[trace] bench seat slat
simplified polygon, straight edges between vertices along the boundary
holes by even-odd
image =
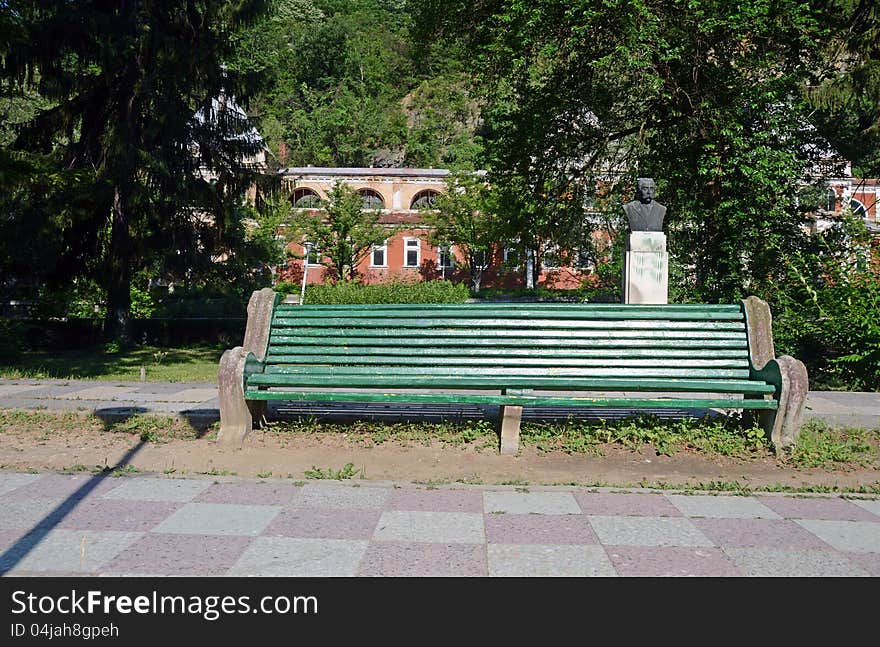
[[[466,312],[491,311],[505,312],[519,310],[595,312],[593,311],[619,311],[624,313],[639,312],[650,312],[664,313],[676,311],[734,312],[742,313],[741,306],[734,304],[639,304],[604,303],[552,302],[538,302],[529,304],[505,302],[486,302],[482,303],[416,304],[308,304],[298,305],[281,303],[276,306],[275,311],[292,313],[313,312],[324,314],[328,312],[337,311],[348,313],[371,312],[377,309],[401,311],[423,310],[428,311],[444,311],[461,310]]]
[[[448,375],[463,376],[536,376],[561,377],[565,376],[589,378],[616,377],[641,378],[662,377],[686,379],[695,378],[730,379],[749,379],[749,369],[695,368],[672,367],[668,368],[646,367],[582,367],[560,366],[541,367],[529,366],[488,366],[484,364],[479,366],[443,365],[415,366],[387,366],[387,372],[400,376],[444,376]],[[372,376],[383,369],[377,366],[337,365],[316,364],[312,365],[273,365],[266,365],[265,374],[282,375],[327,375],[343,381],[349,376]]]
[[[479,376],[445,375],[422,376],[417,379],[409,376],[376,374],[372,375],[347,375],[342,382],[339,376],[327,375],[256,373],[248,376],[246,384],[248,389],[261,386],[294,387],[334,387],[417,388],[506,389],[519,388],[565,390],[669,391],[712,392],[762,394],[775,392],[774,386],[762,382],[743,380],[691,380],[666,378],[640,379],[604,377],[600,378],[529,376],[518,375],[504,376]]]
[[[267,354],[267,364],[272,366],[295,365],[328,365],[346,366],[359,365],[382,366],[485,366],[508,366],[513,367],[544,366],[598,367],[609,368],[613,367],[700,368],[735,368],[749,370],[748,358],[711,359],[675,358],[590,358],[563,356],[552,357],[518,356],[498,356],[493,352],[487,352],[479,356],[465,357],[440,354],[417,356],[393,355],[282,355],[271,353]]]
[[[314,328],[276,330],[270,337],[270,343],[283,338],[295,340],[307,337],[316,337],[321,338],[327,336],[334,338],[372,337],[393,339],[451,337],[463,339],[544,338],[579,339],[616,339],[623,338],[649,340],[664,339],[744,339],[744,333],[735,331],[648,330],[641,331],[584,329],[574,330],[537,328],[533,329],[503,329],[477,330],[470,328],[453,329],[447,328],[425,329],[417,328],[405,330],[390,328],[364,329]]]
[[[432,347],[388,345],[375,347],[351,346],[314,346],[289,344],[291,345],[269,345],[267,356],[270,362],[284,362],[287,356],[299,357],[310,356],[343,357],[393,356],[414,357],[462,357],[466,358],[499,357],[523,357],[530,358],[536,355],[533,348],[508,348],[504,347],[484,348],[460,347]],[[723,360],[738,359],[748,363],[748,349],[671,349],[667,348],[631,349],[566,348],[547,348],[541,350],[540,358],[607,358],[611,359],[662,358],[674,358],[686,361],[690,359],[716,359]]]
[[[249,399],[264,400],[371,402],[434,403],[542,406],[565,406],[627,408],[731,408],[754,409],[777,409],[776,400],[725,398],[647,398],[643,399],[623,398],[571,397],[532,395],[458,394],[412,393],[328,392],[248,390],[245,395]]]
[[[528,317],[520,318],[479,318],[454,316],[436,317],[401,317],[397,318],[381,317],[287,317],[276,315],[272,322],[274,327],[318,327],[401,328],[455,327],[464,328],[517,328],[522,327],[533,328],[542,327],[546,328],[637,327],[628,323],[633,319],[621,320],[607,316],[593,316],[575,319],[567,318]],[[711,324],[703,327],[719,327],[718,317],[708,315],[700,317],[696,315],[678,316],[671,314],[667,318],[659,319],[645,312],[643,316],[634,318],[649,321],[652,327],[663,327],[668,320],[685,320],[686,325],[681,327],[695,327],[694,323]],[[738,329],[742,326],[742,316],[725,316],[724,318],[735,320],[733,328]]]
[[[586,338],[558,337],[528,338],[524,335],[520,337],[499,337],[490,339],[475,337],[470,338],[433,336],[399,338],[361,337],[352,335],[345,337],[298,337],[273,336],[270,340],[271,345],[281,345],[287,343],[301,345],[320,345],[335,344],[339,346],[375,346],[392,343],[402,347],[427,347],[459,346],[464,343],[474,347],[545,348],[549,347],[568,348],[676,348],[709,349],[716,348],[747,349],[747,341],[744,336],[737,338],[708,339],[698,338],[663,338],[650,340],[630,338]]]

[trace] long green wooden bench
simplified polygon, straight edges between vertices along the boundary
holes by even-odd
[[[501,405],[500,446],[502,455],[518,451],[522,406],[720,409],[751,411],[760,418],[777,449],[791,444],[797,436],[808,386],[805,365],[790,356],[775,357],[769,307],[755,296],[731,305],[642,305],[551,303],[519,304],[360,305],[287,305],[268,287],[251,295],[244,344],[223,353],[219,370],[221,425],[219,441],[239,443],[264,419],[267,400],[409,403],[467,403]]]

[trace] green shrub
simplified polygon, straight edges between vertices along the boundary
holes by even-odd
[[[21,322],[4,319],[0,319],[0,363],[12,363],[19,359],[23,350],[25,343],[25,326]]]
[[[330,284],[306,286],[304,304],[386,304],[407,303],[411,304],[426,303],[464,303],[471,295],[466,285],[443,280],[431,280],[433,281],[415,282],[395,281],[381,284],[365,285],[358,281],[340,281]],[[299,294],[301,287],[291,282],[284,282],[276,285],[275,290],[284,294]]]

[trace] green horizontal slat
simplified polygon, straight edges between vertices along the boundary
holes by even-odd
[[[447,357],[535,357],[534,349],[530,346],[526,348],[508,348],[504,347],[482,348],[447,346],[421,346],[401,345],[393,344],[375,347],[351,346],[301,345],[297,344],[281,345],[270,345],[266,355],[271,361],[286,356],[299,357],[313,355],[348,357],[358,357],[378,355],[390,356]],[[704,348],[686,349],[652,348],[614,349],[586,348],[571,348],[564,344],[564,348],[546,348],[541,350],[540,357],[545,358],[673,358],[685,360],[692,359],[741,359],[747,362],[748,358],[747,349],[708,349]]]
[[[416,366],[442,366],[446,367],[461,366],[504,366],[517,367],[540,366],[605,367],[649,367],[664,368],[668,367],[691,368],[740,368],[748,371],[749,364],[746,358],[732,359],[642,358],[585,358],[532,356],[524,357],[503,357],[490,352],[477,357],[460,357],[437,354],[407,357],[400,355],[286,355],[267,354],[266,361],[269,365],[316,365],[327,364],[344,366],[355,365],[399,366],[409,365]]]
[[[353,329],[369,329],[378,328],[404,331],[410,329],[438,329],[461,328],[480,330],[508,329],[621,330],[632,331],[637,334],[645,330],[692,331],[728,331],[745,332],[745,323],[741,321],[674,321],[650,319],[627,321],[568,319],[550,320],[545,318],[516,320],[508,319],[500,320],[496,318],[483,320],[454,318],[434,319],[402,319],[386,318],[381,326],[379,321],[353,318],[339,318],[328,320],[305,318],[301,320],[277,319],[273,321],[273,329],[280,332],[286,330],[295,333],[304,328],[336,330],[340,328]],[[297,321],[293,326],[288,324],[292,321]]]
[[[281,324],[302,319],[333,322],[340,319],[367,320],[378,318],[395,322],[411,318],[426,320],[466,319],[479,321],[496,319],[500,317],[505,321],[522,319],[527,320],[534,319],[599,321],[625,323],[634,321],[632,312],[613,310],[591,310],[574,308],[554,309],[522,308],[512,308],[504,310],[476,310],[463,308],[438,310],[422,309],[394,309],[376,308],[376,309],[354,312],[336,309],[322,312],[306,311],[275,311],[274,321]],[[655,320],[662,321],[678,320],[709,323],[734,323],[743,321],[743,316],[736,312],[707,312],[700,310],[668,310],[641,310],[635,321]]]
[[[645,399],[623,398],[568,397],[531,395],[494,395],[403,393],[357,393],[248,390],[245,395],[246,399],[264,400],[375,402],[478,404],[538,406],[569,406],[623,408],[668,408],[777,409],[776,400],[723,398],[689,399],[649,398]]]
[[[513,367],[455,366],[437,365],[435,366],[398,366],[388,367],[387,371],[397,376],[413,376],[420,379],[435,376],[480,376],[495,377],[512,376],[602,378],[669,378],[688,379],[699,378],[722,379],[749,379],[749,369],[687,368],[619,367],[615,368],[585,367]],[[328,375],[344,381],[348,376],[374,376],[379,369],[374,366],[324,365],[267,365],[264,373],[282,375]]]
[[[612,317],[610,313],[592,313],[589,318],[540,318],[528,317],[521,319],[494,316],[485,318],[455,316],[437,317],[401,317],[397,318],[366,316],[354,317],[286,317],[278,315],[274,316],[272,322],[273,327],[316,327],[337,328],[341,327],[380,328],[392,327],[399,328],[450,327],[471,328],[571,328],[604,327],[600,322],[605,321],[613,327],[629,327],[632,320],[643,320],[652,322],[651,326],[664,326],[666,321],[681,320],[688,322],[702,321],[712,323],[719,319],[742,320],[736,313],[712,315],[701,313],[670,313],[662,318],[650,313],[642,313],[630,315],[625,319]]]
[[[363,337],[355,335],[340,337],[320,337],[273,335],[270,339],[271,345],[279,345],[287,343],[302,345],[320,345],[335,344],[339,346],[375,346],[392,343],[400,347],[432,347],[459,346],[464,343],[472,347],[483,348],[511,347],[540,348],[550,347],[567,348],[677,348],[692,349],[725,348],[732,349],[747,348],[747,340],[745,336],[715,339],[670,337],[657,339],[609,338],[574,338],[570,336],[560,336],[540,338],[516,337],[497,337],[489,338],[472,336],[466,337],[460,334],[455,337],[445,338],[441,336],[397,337],[382,338],[373,336]]]
[[[515,375],[509,376],[420,376],[416,380],[412,376],[375,374],[369,376],[345,375],[342,383],[339,376],[327,375],[288,375],[257,373],[248,376],[246,381],[248,388],[259,386],[324,387],[424,388],[489,389],[522,388],[553,390],[681,391],[762,394],[775,392],[774,386],[761,382],[738,380],[708,380],[599,378],[589,378]]]
[[[742,312],[740,304],[636,304],[561,302],[538,302],[525,304],[513,302],[483,302],[479,303],[416,304],[306,304],[302,305],[278,304],[274,310],[282,312],[325,312],[334,311],[355,312],[370,311],[380,308],[384,310],[460,310],[469,311],[490,310],[506,311],[510,309],[561,310],[603,310],[607,311],[618,310],[626,312],[651,311],[665,312],[670,311]]]
[[[747,339],[743,331],[637,330],[598,330],[590,329],[574,330],[552,329],[496,329],[478,330],[465,328],[459,329],[398,329],[318,328],[310,327],[297,330],[291,330],[284,334],[280,331],[274,331],[270,336],[270,344],[279,339],[297,340],[307,337],[372,337],[397,339],[408,338],[424,338],[453,337],[461,339],[490,339],[513,338],[615,339],[624,338],[649,340],[666,339]]]

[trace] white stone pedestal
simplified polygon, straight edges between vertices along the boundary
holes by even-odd
[[[668,304],[668,255],[666,249],[666,235],[661,232],[637,231],[631,233],[628,240],[623,267],[623,304]]]

